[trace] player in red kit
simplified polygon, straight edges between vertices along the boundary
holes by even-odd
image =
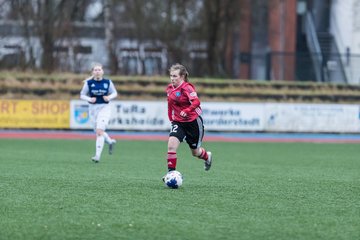
[[[188,72],[184,66],[180,64],[175,64],[169,69],[171,82],[166,89],[168,104],[168,116],[171,123],[171,130],[169,135],[167,159],[168,171],[176,170],[177,158],[177,150],[181,142],[186,141],[190,148],[193,156],[197,157],[204,161],[204,168],[206,172],[211,168],[212,160],[212,153],[205,150],[201,145],[204,134],[204,129],[203,120],[201,116],[201,112],[200,101],[198,97],[194,86],[188,82]]]

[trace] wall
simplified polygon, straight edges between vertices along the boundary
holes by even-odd
[[[360,16],[356,13],[360,13],[360,2],[356,0],[332,0],[331,13],[330,31],[335,38],[339,51],[343,56],[343,62],[348,80],[350,84],[360,84],[360,68],[358,67],[360,64]],[[350,54],[354,55],[350,59],[346,59],[347,48],[350,50]]]

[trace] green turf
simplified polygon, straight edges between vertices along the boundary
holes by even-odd
[[[16,140],[0,139],[0,239],[161,239],[327,239],[360,239],[360,147],[356,144],[267,143],[207,143],[203,145],[214,153],[214,166],[209,172],[205,172],[201,161],[192,157],[186,145],[182,145],[178,154],[178,170],[184,174],[184,184],[179,190],[167,189],[160,180],[166,169],[167,142],[119,141],[114,155],[110,156],[105,152],[101,163],[95,164],[89,160],[94,150],[94,140]]]

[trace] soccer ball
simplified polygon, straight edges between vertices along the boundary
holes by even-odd
[[[182,184],[183,180],[182,174],[178,171],[177,171],[173,170],[175,171],[170,171],[165,175],[164,182],[167,187],[175,189],[179,188]]]

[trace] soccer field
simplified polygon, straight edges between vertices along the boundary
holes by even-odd
[[[94,149],[95,140],[40,140],[0,139],[0,239],[173,239],[327,239],[360,239],[360,148],[358,144],[270,143],[208,142],[203,145],[213,152],[214,161],[212,169],[208,172],[203,171],[203,162],[192,157],[186,145],[182,144],[178,157],[178,169],[184,176],[183,186],[179,189],[167,189],[160,180],[166,171],[166,159],[167,143],[162,141],[118,141],[114,155],[109,156],[105,150],[100,164],[90,162]]]

